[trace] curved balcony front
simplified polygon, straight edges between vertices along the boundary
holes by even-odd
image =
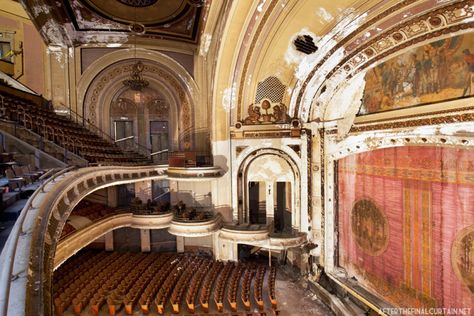
[[[297,247],[301,246],[307,242],[307,233],[295,231],[292,232],[280,233],[271,232],[269,226],[263,225],[256,225],[244,224],[242,225],[233,225],[225,226],[220,230],[219,238],[232,241],[237,243],[246,244],[272,250],[280,250]]]
[[[242,225],[227,225],[222,228],[219,235],[219,238],[227,240],[231,240],[235,242],[248,244],[261,242],[267,240],[269,237],[269,231],[267,225],[256,225],[244,224]]]
[[[172,221],[173,215],[170,211],[166,213],[145,215],[130,213],[121,213],[108,216],[72,233],[59,241],[54,260],[54,270],[65,261],[81,249],[98,238],[113,230],[124,227],[130,227],[140,229],[159,229],[168,228]]]
[[[271,249],[285,249],[297,247],[301,246],[307,242],[307,233],[303,232],[294,232],[292,233],[270,233],[269,237],[269,244]]]
[[[168,180],[187,181],[205,181],[218,178],[222,176],[223,170],[219,167],[214,166],[208,167],[177,167],[169,166],[167,170]]]
[[[200,219],[192,220],[174,217],[172,221],[168,230],[169,233],[177,236],[186,237],[197,237],[208,236],[217,231],[221,228],[222,224],[222,216],[219,212],[211,217],[206,219],[198,220]]]

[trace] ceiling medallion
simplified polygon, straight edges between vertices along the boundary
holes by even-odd
[[[130,25],[130,31],[136,34],[141,34],[145,33],[145,26],[139,23],[134,23]]]
[[[128,6],[135,7],[145,7],[150,6],[159,1],[157,0],[118,0],[119,2]]]
[[[124,79],[123,84],[128,87],[132,90],[137,91],[141,91],[149,85],[149,82],[142,78],[142,73],[144,69],[144,64],[140,61],[139,61],[132,66],[132,73],[130,79],[125,80]]]

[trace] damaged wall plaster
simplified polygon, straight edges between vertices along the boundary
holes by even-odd
[[[346,52],[343,46],[333,53],[316,72],[312,78],[309,85],[307,85],[301,104],[296,105],[296,99],[304,81],[311,72],[337,43],[340,39],[344,38],[353,32],[364,22],[367,17],[367,13],[356,16],[354,8],[349,8],[343,11],[342,18],[333,29],[321,38],[315,37],[315,44],[319,49],[315,53],[308,55],[300,60],[295,72],[295,77],[297,80],[291,100],[290,107],[290,113],[294,113],[296,106],[300,106],[300,116],[303,121],[307,121],[310,107],[316,94],[328,73],[334,69],[341,61],[344,57]],[[339,84],[345,80],[344,76],[340,75],[328,80],[326,88],[327,98],[318,102],[324,106],[332,96]],[[302,32],[298,32],[294,37],[298,36]]]

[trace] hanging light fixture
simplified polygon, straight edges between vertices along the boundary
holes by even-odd
[[[131,32],[134,33],[134,58],[136,61],[132,68],[131,74],[129,79],[123,81],[123,84],[131,89],[131,90],[140,92],[149,85],[149,82],[142,77],[142,74],[144,70],[144,64],[139,60],[137,60],[136,54],[137,46],[137,42],[136,38],[138,33],[144,33],[144,27],[136,22],[136,6],[135,9],[135,19],[134,24],[131,25]]]
[[[142,73],[144,69],[144,64],[140,61],[138,60],[132,67],[131,75],[129,79],[123,81],[124,85],[129,87],[132,90],[137,91],[141,91],[149,85],[149,82],[142,77]]]

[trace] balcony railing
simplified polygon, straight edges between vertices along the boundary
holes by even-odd
[[[177,151],[173,152],[169,152],[168,156],[169,166],[172,167],[192,168],[195,167],[209,167],[213,165],[212,158],[209,152],[186,151]]]

